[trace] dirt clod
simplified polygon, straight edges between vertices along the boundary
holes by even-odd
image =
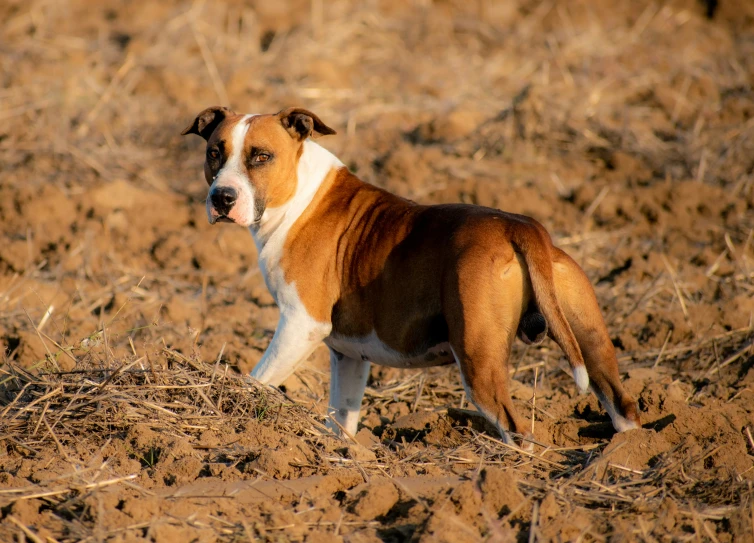
[[[369,520],[384,516],[390,511],[400,498],[400,494],[394,483],[387,479],[381,478],[376,478],[368,483],[362,488],[358,487],[352,491],[356,494],[351,509],[358,519]]]
[[[525,501],[525,497],[518,488],[518,480],[512,472],[493,467],[488,467],[481,471],[479,484],[485,506],[493,511],[497,516],[506,515],[517,509],[520,504]]]

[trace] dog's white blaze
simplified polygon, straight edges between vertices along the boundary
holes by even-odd
[[[588,392],[589,386],[589,377],[586,369],[584,365],[580,365],[573,368],[573,377],[575,381],[580,392],[584,393]]]
[[[431,347],[427,351],[413,356],[409,356],[394,350],[382,342],[374,330],[369,335],[362,337],[347,337],[335,335],[330,336],[324,341],[328,346],[345,355],[354,359],[368,360],[376,364],[398,368],[413,368],[430,367],[452,362],[453,358],[449,343],[441,343]]]
[[[243,168],[243,154],[245,138],[249,128],[248,120],[256,115],[247,113],[234,127],[231,135],[232,153],[218,173],[213,182],[207,197],[206,205],[209,223],[214,223],[219,215],[212,205],[210,195],[215,187],[231,187],[237,191],[237,199],[228,216],[237,223],[245,226],[254,223],[254,192],[251,182]]]
[[[242,162],[245,139],[249,129],[249,120],[256,115],[253,114],[247,114],[239,121],[233,129],[231,136],[232,148],[232,153],[218,176],[225,170],[233,171],[241,175],[242,173]]]
[[[253,377],[264,383],[275,385],[281,384],[333,329],[331,323],[318,322],[309,315],[300,299],[295,283],[286,283],[283,272],[278,266],[289,230],[311,201],[327,175],[334,168],[341,167],[342,163],[328,151],[310,140],[305,140],[297,171],[297,183],[294,195],[287,203],[276,208],[268,208],[257,223],[249,228],[258,250],[258,262],[266,284],[280,310],[280,319],[272,341],[252,373]]]

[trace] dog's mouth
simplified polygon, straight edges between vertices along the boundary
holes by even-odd
[[[235,220],[225,215],[214,215],[209,218],[209,222],[212,226],[213,225],[218,222],[236,223],[235,222]]]
[[[210,201],[208,197],[206,204],[207,216],[209,224],[213,225],[217,222],[222,222],[235,223],[236,221],[229,216],[231,209],[223,210],[224,212],[219,211]]]

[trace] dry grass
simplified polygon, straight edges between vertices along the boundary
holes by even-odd
[[[621,445],[602,453],[605,441],[560,447],[542,444],[532,454],[503,443],[476,413],[446,406],[461,395],[461,383],[441,373],[417,374],[406,380],[384,382],[376,389],[368,389],[367,411],[388,404],[417,405],[440,414],[432,426],[443,431],[444,441],[426,441],[427,431],[420,426],[384,431],[381,442],[372,446],[373,460],[353,457],[351,441],[335,438],[324,428],[324,420],[282,394],[239,375],[219,358],[213,364],[164,348],[155,355],[102,362],[105,342],[98,342],[79,358],[76,371],[29,371],[10,362],[2,368],[4,406],[0,416],[0,437],[6,453],[34,463],[52,463],[62,460],[71,468],[61,475],[35,479],[37,483],[0,489],[0,507],[8,507],[30,499],[62,518],[59,541],[94,540],[103,536],[91,507],[92,499],[116,486],[143,498],[161,493],[142,485],[145,470],[153,472],[165,451],[160,447],[175,437],[189,442],[205,467],[220,464],[242,472],[252,449],[233,444],[251,419],[274,429],[276,433],[300,438],[316,452],[316,460],[304,466],[318,474],[355,470],[365,482],[382,477],[392,478],[400,488],[407,473],[462,474],[461,480],[478,481],[481,470],[496,466],[513,470],[530,505],[510,512],[502,522],[518,519],[529,523],[525,531],[541,538],[537,516],[538,505],[547,499],[563,511],[590,510],[591,527],[583,533],[595,538],[618,519],[640,518],[648,512],[665,511],[712,534],[736,515],[744,518],[754,503],[750,480],[731,474],[727,480],[709,480],[706,461],[721,449],[712,442],[701,450],[682,442],[654,458],[650,466],[637,470],[613,460]],[[667,352],[663,363],[681,376],[689,374],[683,367],[690,357],[706,360],[713,352],[727,361],[711,368],[719,372],[752,349],[754,332],[748,328]],[[126,474],[101,453],[114,443],[122,443],[142,469]],[[232,542],[247,535],[249,526],[235,519],[211,525],[215,537]],[[160,439],[139,448],[132,429],[145,428],[160,434]],[[10,514],[7,518],[34,542],[38,527],[28,526]],[[426,519],[438,510],[404,486],[405,497],[424,503]],[[203,437],[208,431],[225,435],[216,444],[203,445]],[[651,352],[628,368],[650,366],[655,355]],[[254,481],[267,481],[273,476],[254,468]],[[146,531],[155,521],[130,525],[127,530]],[[331,530],[330,523],[308,523],[310,530]],[[696,373],[701,378],[712,370],[702,365]],[[367,527],[369,522],[349,522],[351,528]],[[487,518],[487,531],[502,524]],[[647,425],[661,428],[666,423],[662,418]],[[123,528],[104,533],[106,538],[123,532]],[[556,369],[552,381],[564,381]]]

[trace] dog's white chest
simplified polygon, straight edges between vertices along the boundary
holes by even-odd
[[[417,368],[437,366],[454,362],[454,358],[449,345],[447,342],[435,345],[420,354],[408,355],[401,353],[384,344],[374,331],[367,336],[363,337],[346,337],[335,334],[330,335],[325,341],[326,345],[347,357],[359,360],[367,360],[375,364],[399,368]]]

